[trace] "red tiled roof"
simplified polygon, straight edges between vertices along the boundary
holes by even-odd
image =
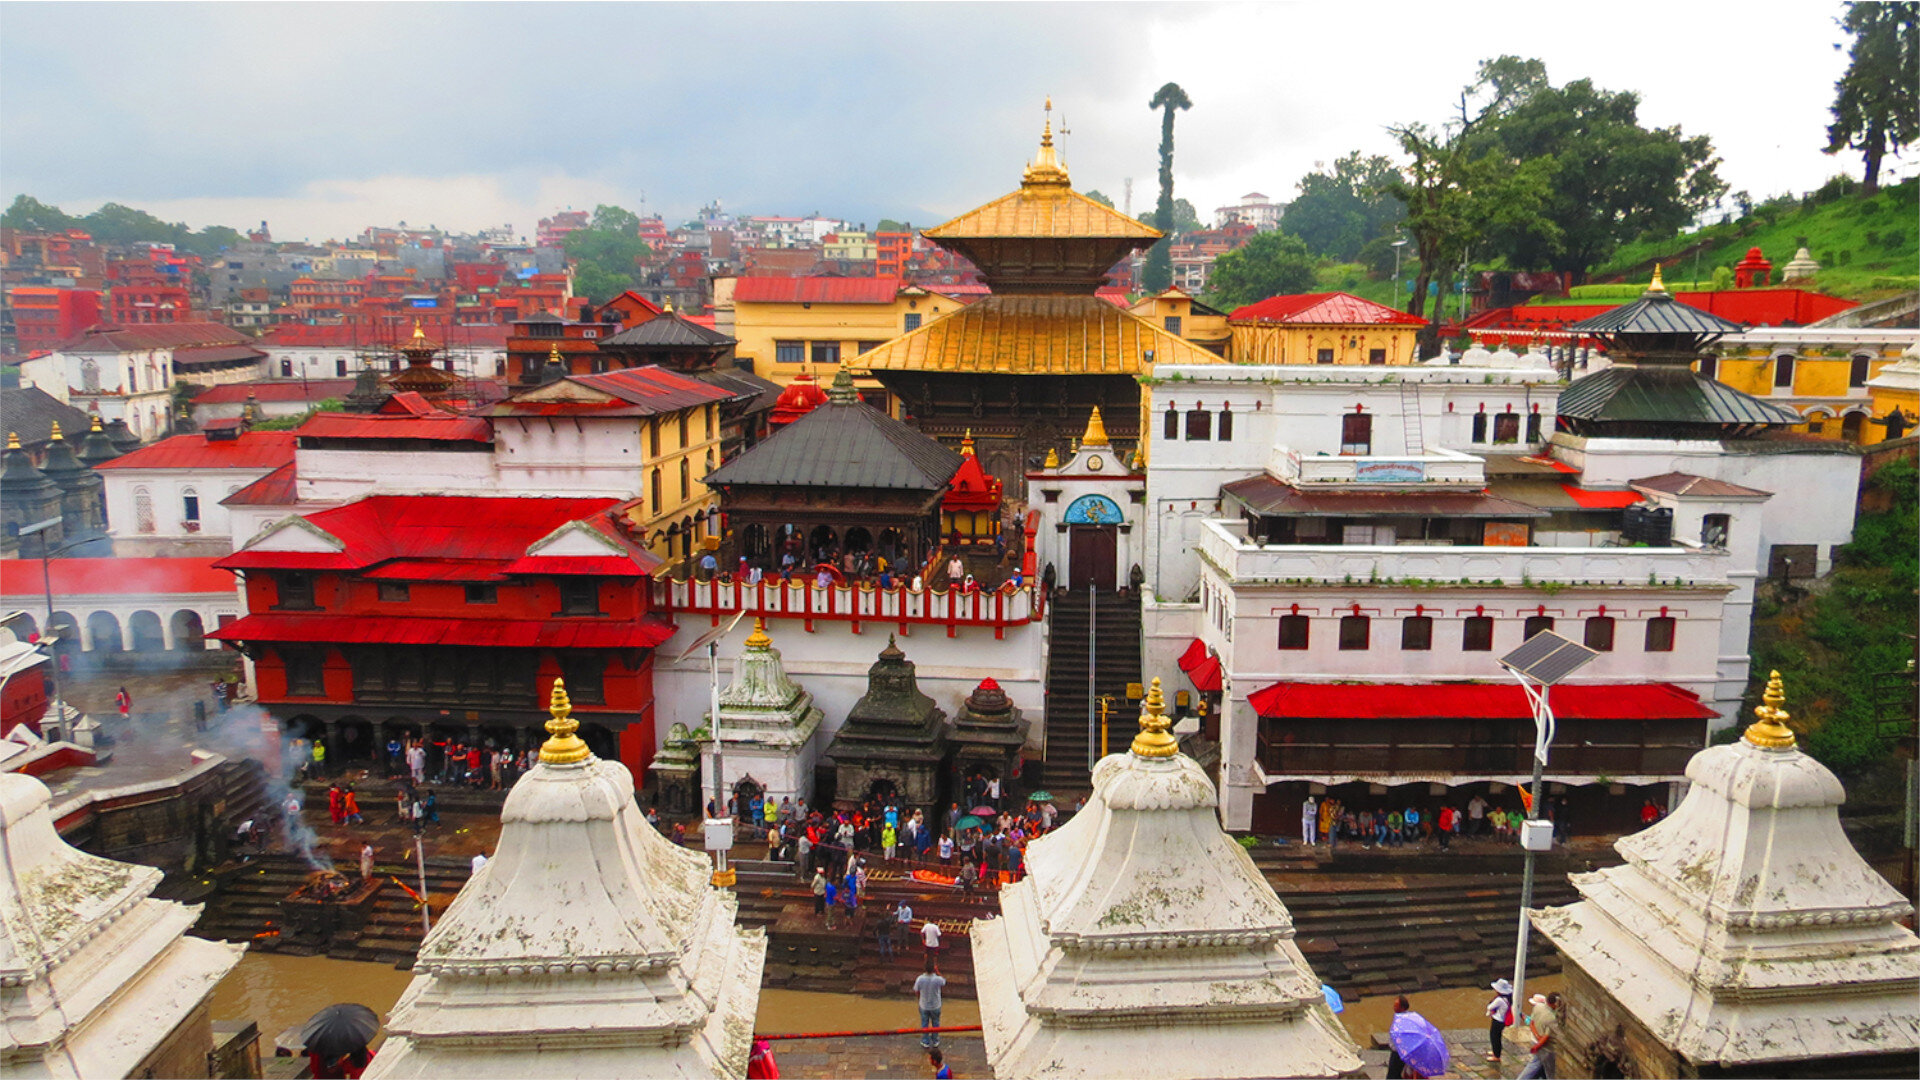
[[[201,433],[176,435],[95,466],[98,470],[150,469],[248,469],[273,470],[292,463],[295,443],[294,433],[282,431],[248,431],[233,439],[211,440]]]
[[[160,595],[223,593],[233,595],[236,587],[232,575],[215,568],[211,559],[203,558],[60,558],[49,560],[46,565],[57,610],[62,597],[84,595]],[[34,572],[0,574],[0,596],[41,599],[46,595],[41,576],[36,567]]]
[[[675,627],[665,619],[651,614],[638,620],[579,619],[522,620],[348,616],[321,614],[263,613],[249,615],[206,636],[217,641],[296,642],[527,648],[651,648],[671,638]]]
[[[1252,693],[1248,700],[1260,716],[1275,719],[1411,719],[1456,718],[1532,719],[1533,712],[1523,690],[1515,684],[1440,683],[1428,684],[1331,684],[1279,682]],[[1561,719],[1706,719],[1716,714],[1694,694],[1666,682],[1598,685],[1557,685],[1550,691],[1554,714]]]
[[[942,501],[942,509],[949,511],[980,512],[998,508],[1001,502],[1002,485],[999,480],[986,475],[973,450],[971,437],[963,442],[961,465],[949,483],[949,489]]]
[[[244,403],[251,394],[256,402],[308,402],[343,397],[354,388],[355,379],[341,379],[297,380],[283,379],[221,384],[205,389],[192,399],[193,406]]]
[[[340,325],[282,324],[271,329],[259,339],[258,344],[264,347],[362,347],[372,350],[393,350],[409,339],[412,327],[375,327]],[[423,333],[436,348],[492,347],[504,348],[511,328],[503,325],[484,324],[471,326],[423,327]],[[496,303],[513,307],[517,302],[511,298],[501,298]]]
[[[1123,309],[1132,306],[1125,289],[1117,286],[1106,286],[1097,289],[1095,295],[1100,298],[1108,301]]]
[[[227,506],[257,505],[272,506],[291,505],[297,501],[296,488],[296,465],[290,462],[245,486],[220,501],[220,505]]]
[[[91,330],[61,345],[60,351],[83,352],[121,352],[201,346],[252,345],[255,340],[223,324],[208,322],[177,322]]]
[[[1230,315],[1231,322],[1250,321],[1321,325],[1426,325],[1423,319],[1365,299],[1341,292],[1276,296],[1235,310]]]
[[[350,439],[410,439],[428,441],[491,442],[492,426],[485,418],[443,413],[436,415],[320,413],[313,416],[291,434],[301,438]]]
[[[622,503],[612,497],[560,498],[456,496],[372,496],[347,505],[305,515],[305,521],[338,539],[344,547],[340,552],[303,553],[258,550],[250,544],[216,563],[227,569],[362,569],[408,560],[424,564],[483,563],[488,565],[472,568],[490,574],[508,572],[507,564],[525,557],[529,546],[571,522],[583,520],[629,555],[628,560],[648,572],[658,565],[658,558],[622,539],[606,520],[604,512]],[[412,566],[404,572],[425,573],[422,566]]]
[[[904,285],[900,277],[850,278],[818,277],[761,277],[738,277],[734,293],[734,302],[799,303],[851,303],[884,304],[893,302]]]

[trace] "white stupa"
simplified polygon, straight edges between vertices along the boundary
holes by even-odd
[[[137,1075],[203,1075],[212,1034],[204,1003],[216,984],[237,964],[246,947],[185,936],[201,908],[150,897],[163,875],[158,869],[109,860],[77,850],[58,836],[49,808],[51,793],[41,781],[19,773],[0,774],[0,1075],[9,1078],[62,1077],[104,1078]]]
[[[774,803],[787,798],[812,800],[812,780],[821,751],[819,731],[824,715],[807,692],[786,675],[780,653],[767,634],[764,619],[759,619],[734,664],[732,681],[720,692],[720,752],[725,790],[732,791],[740,780],[751,778]],[[709,713],[702,741],[703,792],[713,790],[712,718]]]
[[[1319,982],[1295,944],[1290,915],[1246,852],[1218,826],[1216,789],[1199,765],[1177,749],[1157,678],[1152,684],[1130,752],[1107,756],[1095,766],[1090,801],[1066,826],[1030,846],[1027,879],[1001,890],[1002,918],[974,922],[972,944],[986,1050],[996,1077],[1127,1077],[1145,1080],[1210,1077],[1338,1076],[1361,1068],[1356,1048],[1325,1002]]]
[[[1583,900],[1533,913],[1533,923],[1567,960],[1570,989],[1580,1004],[1561,1059],[1574,1058],[1567,1075],[1593,1075],[1593,1059],[1604,1054],[1635,1056],[1627,1075],[1694,1075],[1707,1070],[1731,1070],[1742,1075],[1890,1075],[1885,1065],[1911,1067],[1920,1048],[1920,939],[1897,922],[1913,911],[1905,899],[1857,854],[1838,822],[1845,791],[1831,772],[1796,747],[1776,671],[1754,724],[1738,743],[1705,749],[1688,764],[1689,792],[1670,817],[1615,844],[1625,864],[1571,877]],[[1597,1051],[1576,1035],[1583,1029],[1613,1043]],[[1645,1060],[1649,1041],[1665,1048],[1666,1057]]]
[[[532,1078],[537,1077],[740,1077],[745,1073],[765,952],[764,935],[735,927],[737,901],[729,892],[709,887],[710,866],[704,857],[661,838],[634,804],[632,776],[621,763],[596,759],[578,736],[563,685],[556,679],[541,761],[514,785],[503,806],[501,839],[491,860],[469,881],[422,945],[412,981],[388,1020],[389,1037],[366,1074],[370,1077]]]

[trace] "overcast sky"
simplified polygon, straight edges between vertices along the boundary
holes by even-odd
[[[1839,170],[1858,174],[1859,155],[1822,155],[1833,83],[1846,66],[1834,3],[1396,4],[1346,3],[800,4],[9,4],[0,25],[0,197],[27,193],[78,214],[115,200],[196,226],[270,221],[276,239],[347,237],[369,224],[431,224],[458,231],[509,223],[522,235],[553,210],[611,202],[683,220],[713,198],[737,212],[904,219],[924,228],[1013,188],[1037,140],[1043,99],[1051,94],[1074,184],[1121,200],[1129,176],[1137,215],[1154,203],[1158,117],[1146,107],[1158,85],[1176,80],[1195,103],[1177,122],[1176,190],[1211,220],[1212,209],[1254,190],[1285,200],[1302,173],[1354,149],[1388,153],[1387,124],[1440,120],[1481,59],[1508,53],[1543,59],[1555,84],[1586,76],[1603,88],[1641,92],[1641,122],[1711,135],[1734,191],[1806,191]]]

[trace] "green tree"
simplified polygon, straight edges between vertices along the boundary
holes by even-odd
[[[1825,153],[1834,154],[1846,149],[1861,150],[1864,160],[1863,194],[1870,197],[1879,190],[1879,173],[1883,156],[1920,138],[1920,7],[1912,3],[1850,2],[1838,24],[1853,37],[1847,71],[1837,83]]]
[[[1301,238],[1282,232],[1268,232],[1252,236],[1245,245],[1217,257],[1211,273],[1211,304],[1228,310],[1274,296],[1306,292],[1314,286],[1316,261]]]
[[[1114,203],[1108,196],[1096,189],[1090,189],[1084,193],[1086,197],[1108,208],[1114,208]]]
[[[1331,171],[1309,173],[1298,182],[1298,195],[1288,206],[1279,228],[1302,238],[1316,255],[1343,261],[1353,261],[1367,244],[1392,232],[1405,217],[1405,207],[1388,192],[1399,173],[1391,159],[1377,155],[1363,158],[1357,150],[1337,160]]]
[[[1174,203],[1173,226],[1172,235],[1178,235],[1199,231],[1204,227],[1196,210],[1190,201],[1185,199],[1176,199]]]
[[[596,304],[604,303],[620,293],[639,284],[641,280],[640,261],[650,253],[648,245],[638,237],[640,216],[621,207],[603,204],[596,207],[587,227],[568,233],[562,245],[575,266],[575,289]]]
[[[884,218],[877,223],[876,232],[890,232],[897,233],[913,231],[911,223]]]
[[[1173,191],[1174,125],[1176,111],[1191,109],[1192,101],[1177,83],[1169,82],[1159,89],[1150,102],[1149,109],[1162,110],[1162,132],[1159,150],[1159,196],[1154,219],[1154,228],[1167,235],[1150,250],[1142,273],[1142,284],[1147,293],[1156,294],[1170,287],[1172,278],[1170,243],[1176,218]]]
[[[42,203],[30,196],[21,193],[4,212],[0,212],[0,225],[25,231],[40,232],[62,231],[74,227],[77,220],[57,207]]]

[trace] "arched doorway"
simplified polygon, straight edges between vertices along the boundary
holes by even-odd
[[[170,620],[175,650],[185,652],[205,651],[203,620],[197,612],[183,609],[175,612]]]
[[[1866,415],[1857,411],[1851,411],[1842,416],[1841,435],[1844,440],[1853,443],[1858,443],[1862,440]]]
[[[872,535],[866,528],[856,526],[848,529],[845,535],[845,550],[853,552],[867,552],[872,546]]]
[[[141,654],[165,652],[165,640],[161,622],[157,614],[151,611],[141,610],[133,613],[129,618],[128,625],[132,651]]]
[[[330,753],[342,761],[370,761],[375,759],[376,749],[373,724],[362,717],[353,716],[342,718],[337,724],[338,739],[336,745],[330,748]]]
[[[116,654],[125,650],[119,622],[115,616],[106,611],[96,611],[88,616],[86,626],[88,636],[92,643],[92,652],[99,654]]]
[[[28,641],[36,637],[38,633],[38,624],[34,616],[29,613],[22,611],[13,616],[6,627],[15,634],[17,640]]]
[[[1069,529],[1069,549],[1068,586],[1074,589],[1095,588],[1112,591],[1117,585],[1117,529],[1125,517],[1117,503],[1104,495],[1090,494],[1075,499],[1068,507],[1062,519]]]
[[[827,561],[838,542],[838,534],[832,527],[823,525],[814,528],[809,536],[809,549],[808,554],[811,561],[816,562]]]

